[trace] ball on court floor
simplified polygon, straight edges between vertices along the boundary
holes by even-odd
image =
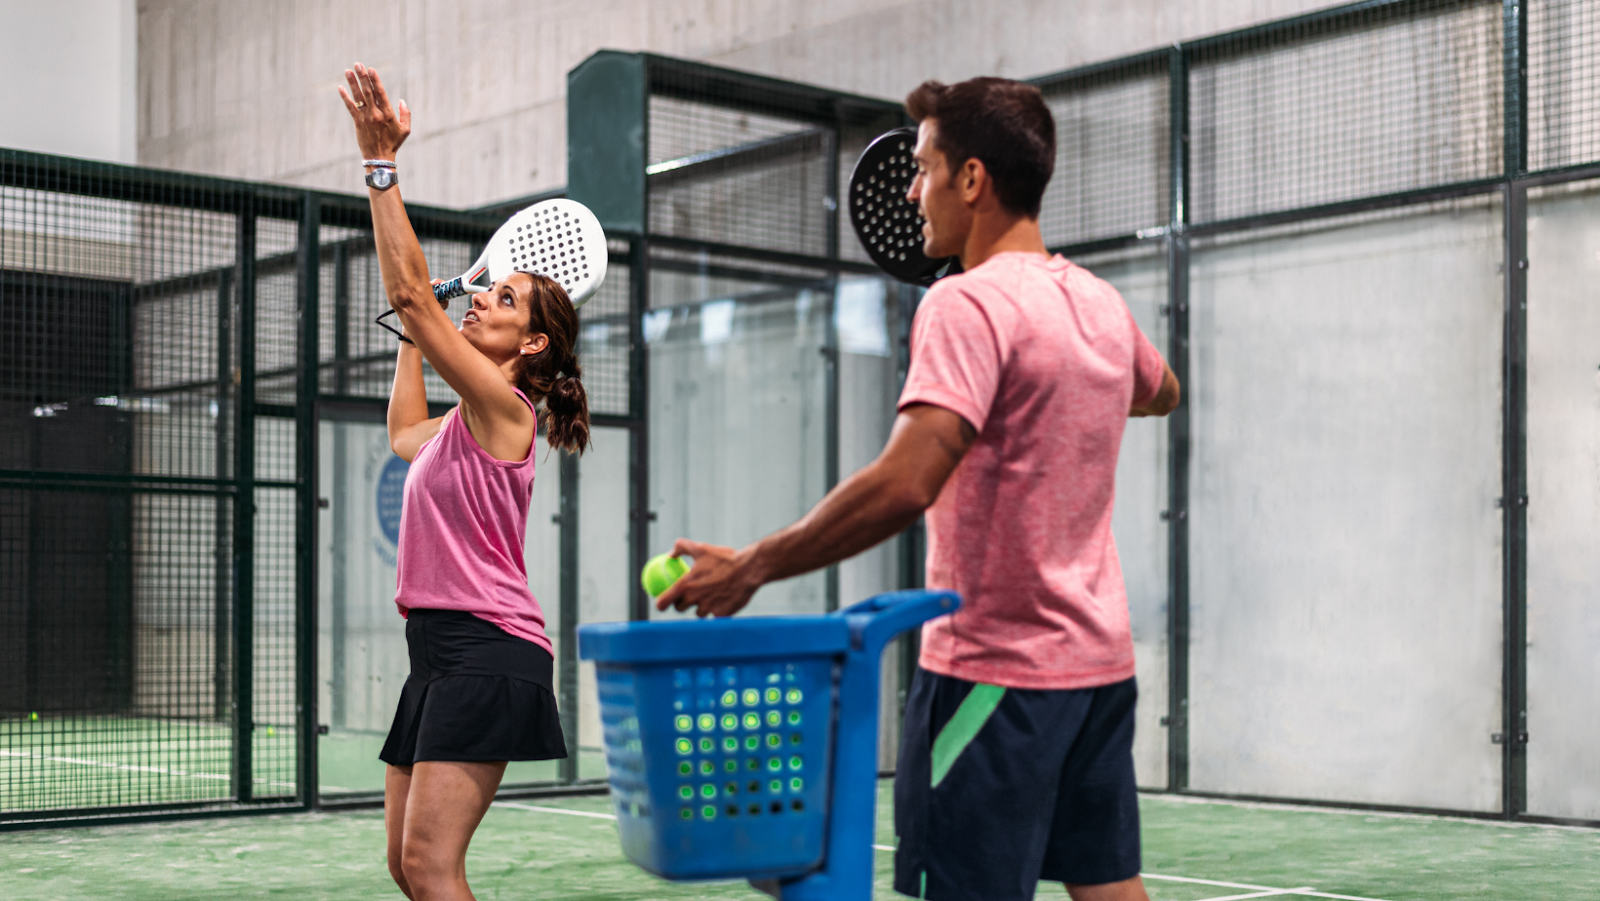
[[[671,587],[690,568],[682,559],[668,554],[660,554],[649,560],[642,571],[641,582],[644,589],[652,597],[657,597]]]

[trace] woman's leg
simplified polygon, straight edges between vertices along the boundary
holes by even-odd
[[[466,882],[464,862],[469,841],[495,795],[507,763],[503,762],[428,761],[414,764],[405,797],[404,832],[400,857],[404,880],[402,887],[414,901],[471,901],[473,897]]]
[[[386,836],[386,858],[390,874],[406,897],[415,901],[415,897],[410,889],[403,873],[402,862],[403,837],[408,795],[412,777],[412,767],[401,767],[390,765],[386,767],[385,786],[384,821]]]

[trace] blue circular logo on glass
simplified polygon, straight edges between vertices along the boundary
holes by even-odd
[[[376,489],[376,512],[381,530],[390,543],[398,545],[405,479],[410,465],[398,456],[391,456],[378,477]]]

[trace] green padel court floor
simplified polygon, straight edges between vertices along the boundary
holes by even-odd
[[[1297,897],[1411,901],[1415,899],[1600,899],[1600,831],[1569,828],[1304,809],[1145,796],[1142,803],[1146,885],[1156,901]],[[381,810],[296,814],[0,834],[0,897],[10,901],[57,899],[149,899],[155,901],[273,897],[304,899],[400,899],[384,864]],[[489,812],[468,855],[469,878],[479,899],[763,899],[744,883],[666,884],[631,866],[621,856],[606,797],[588,796],[498,803]],[[881,783],[878,841],[886,849],[892,842],[889,783]],[[891,899],[891,854],[879,851],[875,898]],[[1061,886],[1044,884],[1039,898],[1066,898]]]
[[[47,717],[39,720],[0,719],[0,811],[79,809],[125,805],[174,804],[227,799],[231,794],[232,738],[227,727],[210,721],[120,717]],[[384,766],[377,760],[385,734],[335,731],[319,740],[319,783],[323,796],[383,791]],[[258,726],[252,741],[252,782],[256,798],[293,797],[296,793],[296,733],[292,727]],[[513,763],[506,772],[505,785],[553,782],[559,775],[556,761]],[[580,753],[579,778],[604,779],[606,771],[602,752],[586,748]]]

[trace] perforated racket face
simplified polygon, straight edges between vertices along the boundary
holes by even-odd
[[[500,227],[491,239],[487,261],[490,279],[496,281],[515,271],[542,274],[562,285],[575,307],[580,306],[596,293],[605,276],[608,259],[605,235],[594,215],[580,203],[565,199],[555,199],[541,202],[519,212]]]
[[[951,262],[951,258],[931,259],[924,254],[922,228],[924,221],[916,205],[905,198],[916,171],[912,156],[917,132],[911,128],[899,128],[881,135],[868,146],[857,163],[851,178],[848,209],[851,223],[869,256],[884,272],[901,281],[924,286],[930,285]]]

